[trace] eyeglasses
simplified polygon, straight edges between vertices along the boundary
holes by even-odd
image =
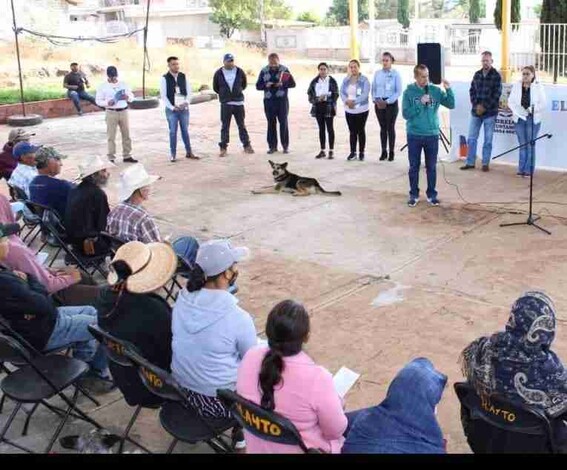
[[[532,74],[528,72],[526,73],[522,73],[523,76],[529,76]]]

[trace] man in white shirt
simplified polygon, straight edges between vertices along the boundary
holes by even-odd
[[[192,153],[188,130],[189,120],[189,107],[191,95],[191,87],[185,75],[179,71],[180,67],[178,57],[171,56],[167,59],[168,67],[168,73],[161,78],[160,85],[160,95],[165,107],[166,116],[169,127],[170,153],[170,162],[176,162],[177,138],[177,131],[179,126],[186,153],[186,158],[196,160],[200,159]]]
[[[137,163],[137,160],[131,157],[132,145],[130,136],[128,110],[128,103],[133,101],[134,96],[130,88],[124,81],[118,80],[118,73],[116,67],[110,65],[107,69],[107,82],[100,85],[96,94],[96,104],[106,109],[107,138],[108,146],[108,159],[114,163],[116,156],[116,145],[115,143],[117,127],[120,127],[120,131],[122,139],[123,155],[123,162],[132,163]]]

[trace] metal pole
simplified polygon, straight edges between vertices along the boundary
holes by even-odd
[[[261,42],[266,43],[267,41],[265,24],[264,23],[265,9],[264,0],[259,0],[259,18],[260,24]]]
[[[143,99],[147,98],[146,97],[145,79],[146,71],[147,58],[148,54],[147,49],[148,27],[149,21],[149,16],[151,0],[147,0],[146,18],[144,32],[144,45],[143,78],[143,82],[142,89]]]
[[[359,59],[358,36],[358,0],[349,0],[349,9],[350,31],[351,32],[350,45],[351,59]]]
[[[16,18],[14,4],[14,0],[11,0],[11,4],[13,23],[13,28],[15,36],[16,52],[17,57],[19,78],[20,88],[20,95],[22,110],[22,115],[26,116],[25,106],[24,101],[23,80],[22,73],[19,47],[18,34],[16,22]]]
[[[369,37],[370,43],[370,62],[373,73],[376,66],[376,38],[375,19],[376,15],[375,0],[369,0],[369,4],[368,8],[369,14],[369,23],[370,33]]]
[[[509,60],[510,56],[510,41],[511,19],[511,0],[502,0],[502,47],[501,70],[502,78],[505,83],[509,83],[511,78],[511,72]]]

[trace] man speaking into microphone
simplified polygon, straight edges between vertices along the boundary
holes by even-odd
[[[427,199],[430,205],[437,206],[441,203],[437,197],[436,184],[436,167],[438,154],[440,131],[438,112],[440,106],[444,106],[449,109],[455,109],[455,97],[448,81],[444,79],[442,82],[445,89],[429,83],[429,71],[426,65],[417,65],[414,69],[415,83],[408,86],[404,93],[402,109],[403,118],[407,121],[407,141],[408,145],[410,193],[408,203],[408,207],[415,207],[419,201],[419,174],[422,149],[425,155],[425,163],[427,175]]]

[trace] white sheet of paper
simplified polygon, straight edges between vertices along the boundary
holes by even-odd
[[[343,366],[334,376],[333,379],[334,385],[337,392],[341,398],[344,398],[349,391],[359,378],[361,375]]]
[[[258,337],[257,338],[257,345],[260,346],[268,346],[268,341],[265,339]]]
[[[36,256],[37,261],[42,265],[44,265],[46,261],[49,256],[49,253],[45,252],[41,251],[43,252],[39,252]]]

